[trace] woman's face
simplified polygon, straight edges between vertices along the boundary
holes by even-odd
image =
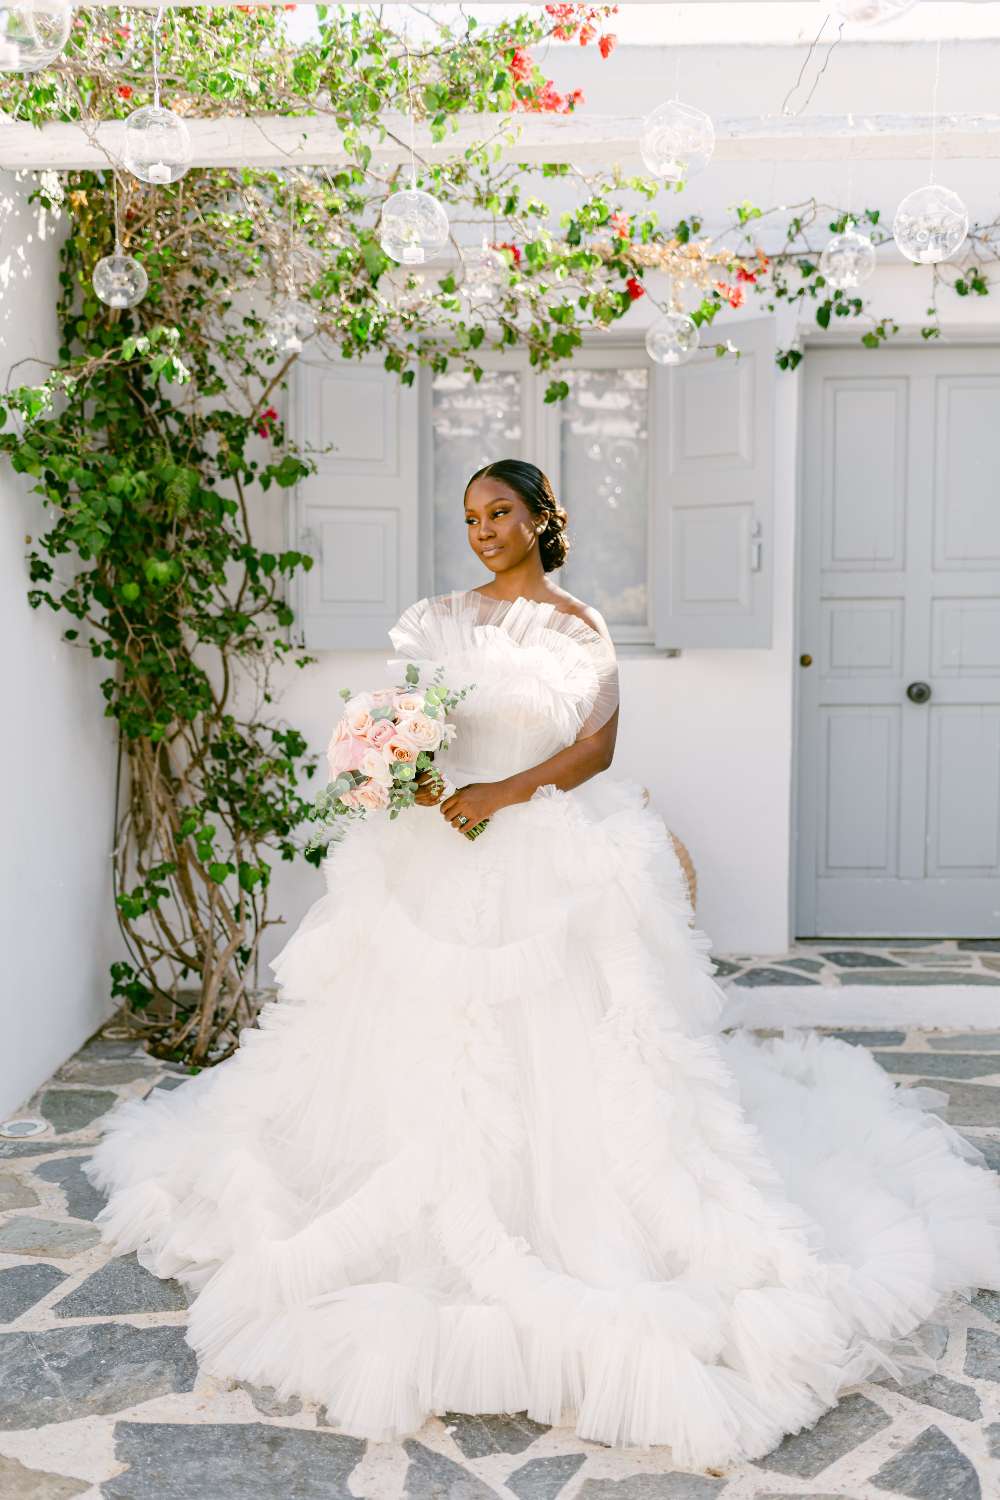
[[[502,480],[486,477],[473,481],[465,495],[465,518],[470,546],[487,567],[496,573],[505,571],[523,562],[530,552],[537,549],[540,519],[534,516],[522,498]]]

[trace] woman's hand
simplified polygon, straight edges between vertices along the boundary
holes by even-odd
[[[504,797],[501,783],[469,783],[440,802],[441,812],[458,832],[464,834],[478,823],[489,818],[510,800]]]
[[[421,806],[438,806],[445,797],[445,781],[442,773],[431,770],[425,770],[416,777],[414,784],[416,788],[415,803]]]

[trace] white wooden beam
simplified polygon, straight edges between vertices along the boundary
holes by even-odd
[[[912,161],[931,158],[933,119],[904,114],[788,117],[730,117],[717,120],[716,162],[775,162]],[[572,115],[458,115],[458,129],[437,146],[431,143],[426,127],[417,127],[417,151],[424,161],[442,160],[488,139],[500,145],[502,160],[530,163],[559,162],[598,166],[635,158],[641,118],[580,113]],[[349,158],[332,117],[250,116],[188,120],[195,165],[269,167],[342,164]],[[49,123],[40,128],[21,122],[0,125],[0,166],[11,170],[104,168],[121,157],[123,121],[109,121],[85,128],[75,123]],[[938,118],[937,153],[939,160],[995,160],[1000,157],[1000,114],[983,115],[943,115]],[[369,135],[376,163],[387,166],[408,160],[408,126],[402,116],[385,116],[389,136],[383,141]]]

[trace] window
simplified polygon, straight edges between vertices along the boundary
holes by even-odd
[[[646,641],[653,639],[650,612],[650,467],[648,451],[650,380],[645,352],[618,349],[578,355],[573,367],[563,373],[571,388],[565,401],[547,406],[543,397],[549,378],[520,365],[486,370],[478,383],[464,371],[447,372],[431,380],[431,423],[433,435],[432,496],[426,511],[433,526],[433,593],[468,588],[484,580],[482,566],[470,552],[460,520],[460,497],[469,476],[493,457],[528,456],[549,474],[557,495],[569,512],[570,555],[558,576],[559,584],[598,607],[619,640]]]
[[[432,387],[433,471],[432,487],[433,563],[435,593],[472,587],[484,581],[482,567],[468,547],[461,502],[469,476],[486,463],[497,458],[522,456],[522,393],[520,372],[511,369],[486,371],[478,383],[466,372],[458,370],[433,377]]]
[[[298,443],[317,454],[316,471],[297,484],[288,523],[290,543],[312,553],[317,565],[296,582],[293,601],[305,645],[316,650],[383,649],[387,631],[408,603],[423,595],[467,588],[484,579],[482,567],[468,547],[461,509],[462,490],[472,472],[494,457],[524,456],[547,472],[569,515],[571,550],[557,581],[601,610],[620,644],[664,648],[766,647],[771,640],[772,473],[775,335],[771,319],[743,322],[739,334],[740,357],[718,358],[708,349],[685,367],[669,371],[649,363],[644,348],[609,336],[584,347],[558,373],[570,385],[567,400],[546,405],[543,394],[552,376],[532,370],[522,352],[487,355],[479,382],[457,368],[435,376],[425,369],[414,387],[404,386],[376,358],[356,363],[322,357],[298,360],[293,374],[290,419]]]

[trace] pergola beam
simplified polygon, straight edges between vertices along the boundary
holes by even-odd
[[[917,160],[930,159],[934,139],[933,118],[908,115],[807,116],[803,117],[730,117],[717,120],[716,162],[819,162]],[[641,118],[580,113],[571,115],[460,115],[457,130],[435,146],[425,126],[417,128],[417,153],[426,162],[445,160],[487,140],[500,146],[503,160],[530,163],[561,162],[598,166],[636,157]],[[350,159],[333,117],[250,116],[189,119],[194,165],[272,168],[298,165],[337,166]],[[121,159],[124,122],[110,121],[86,127],[72,123],[50,123],[38,128],[24,122],[0,126],[0,166],[15,170],[104,168]],[[935,145],[939,160],[994,160],[1000,157],[1000,115],[939,115]],[[387,139],[368,136],[376,164],[388,167],[408,160],[408,126],[403,116],[386,116]]]

